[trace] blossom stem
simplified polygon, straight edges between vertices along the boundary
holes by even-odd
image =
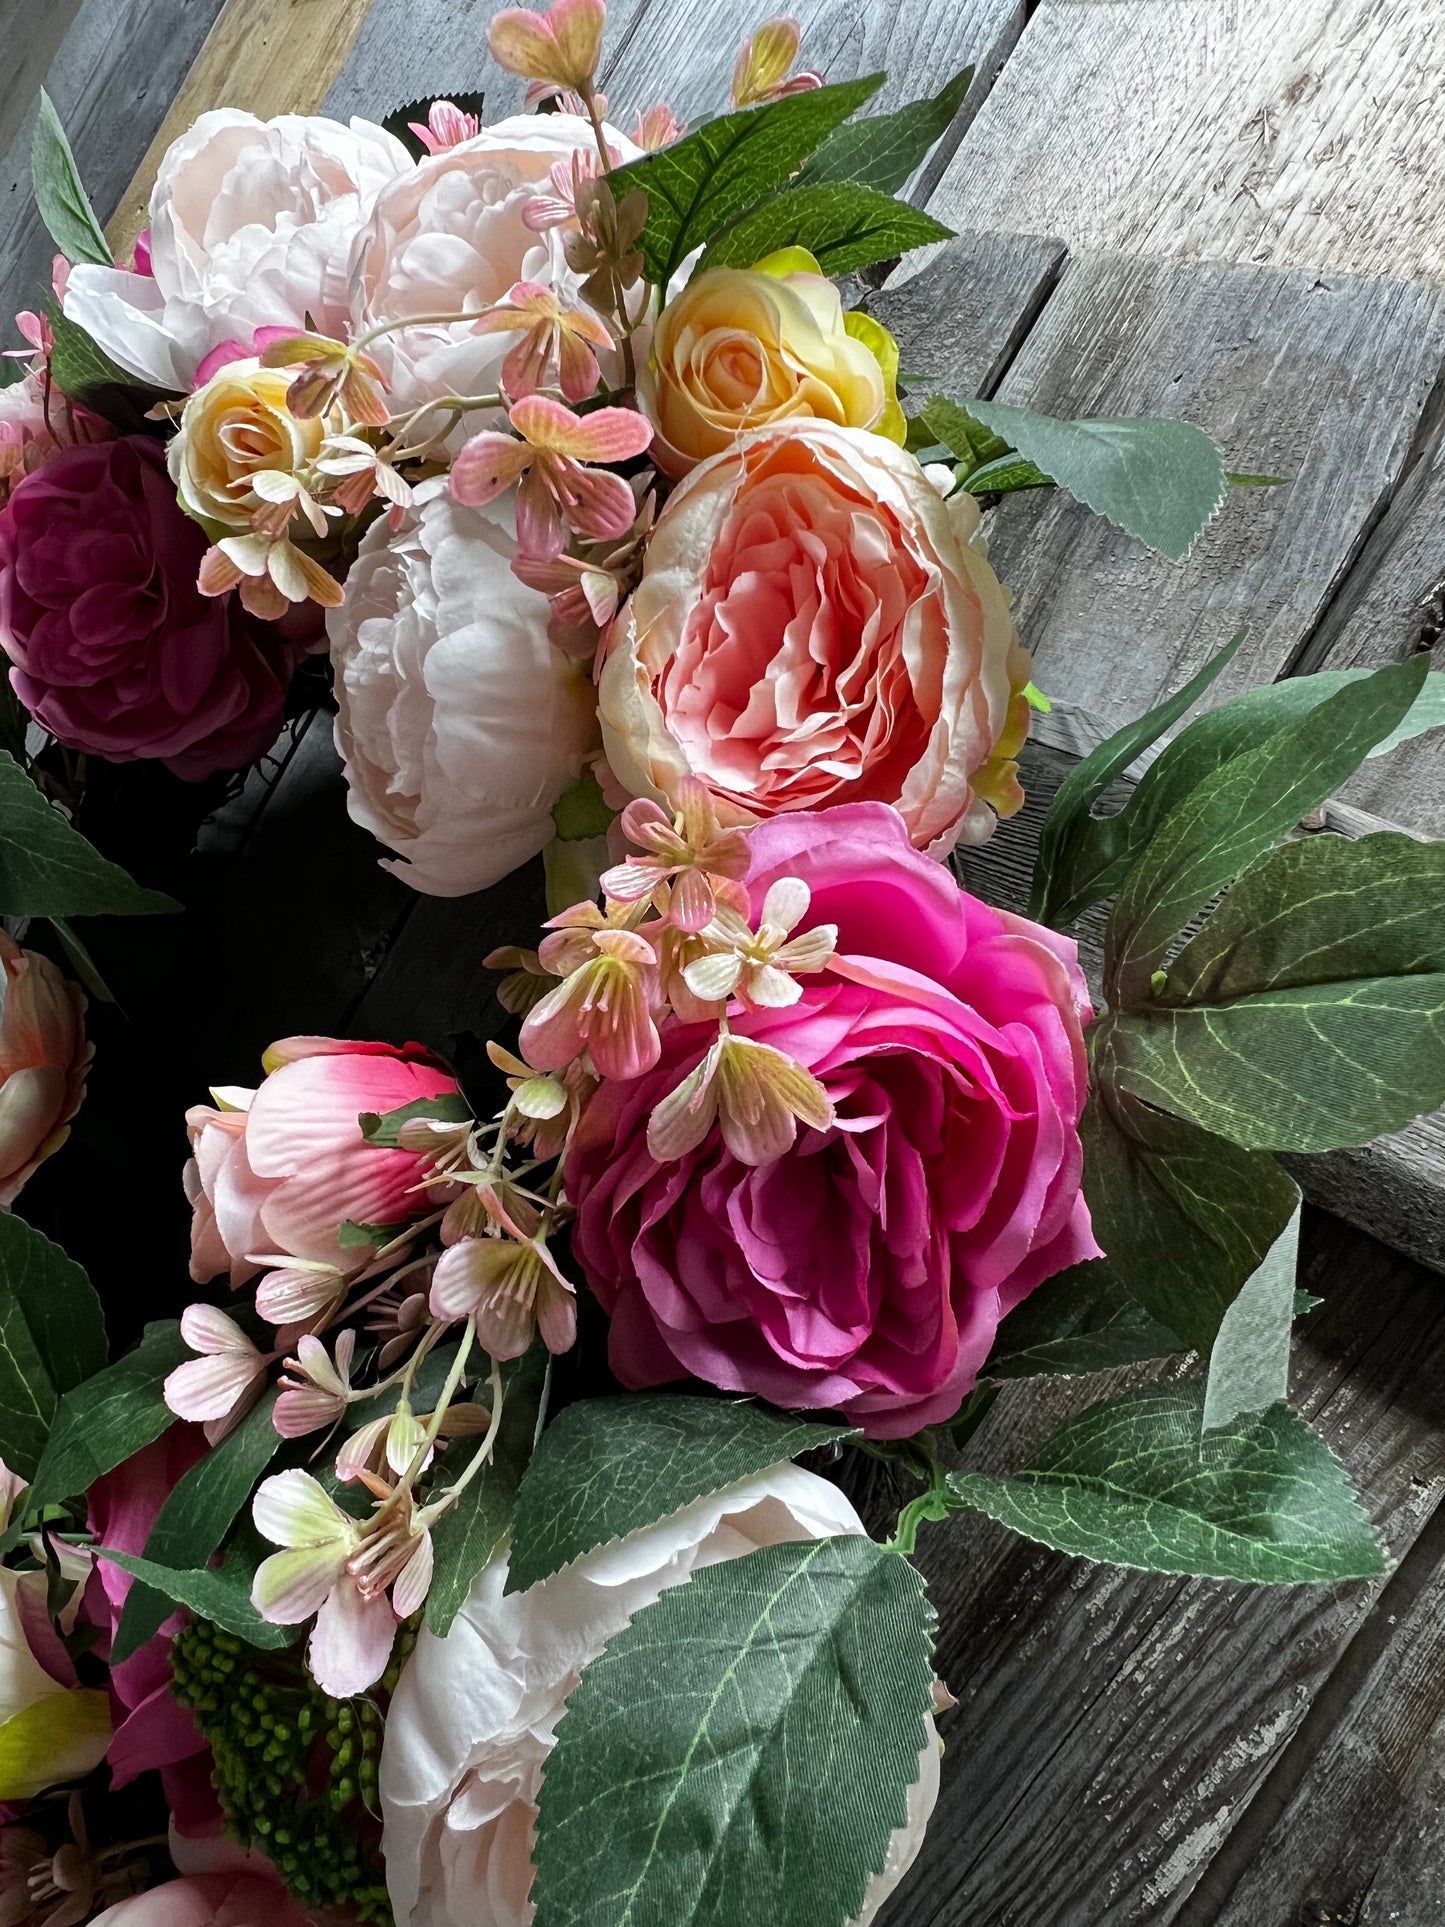
[[[351,344],[351,352],[356,353],[362,351],[374,341],[388,334],[422,326],[444,326],[477,321],[485,318],[506,304],[494,304],[486,308],[473,311],[438,312],[402,317],[379,324],[368,331]]]
[[[606,140],[601,119],[597,109],[595,89],[590,79],[580,88],[580,96],[586,108],[598,149],[603,174],[610,172],[614,164],[613,157]]]
[[[494,1360],[489,1382],[491,1398],[491,1415],[488,1428],[476,1452],[456,1481],[448,1487],[426,1508],[429,1525],[454,1504],[479,1472],[491,1460],[502,1415],[505,1394],[499,1364]]]
[[[402,1482],[409,1485],[417,1478],[438,1436],[448,1408],[461,1383],[476,1331],[475,1317],[468,1320],[459,1346],[457,1356],[443,1386],[433,1413]]]

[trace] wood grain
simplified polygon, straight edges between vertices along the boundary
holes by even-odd
[[[205,110],[223,105],[270,117],[283,112],[315,113],[360,32],[372,0],[227,0],[106,227],[116,256],[126,255],[146,222],[146,211],[158,164],[168,146]]]
[[[1445,10],[1431,0],[1040,0],[998,86],[980,113],[940,187],[934,210],[953,225],[1060,233],[1072,247],[1309,267],[1403,277],[1445,275],[1445,228],[1440,219],[1440,181],[1445,171],[1445,130],[1438,111],[1440,74],[1445,64]]]
[[[7,67],[6,83],[0,94],[0,150],[9,148],[51,66],[52,61],[80,9],[80,0],[51,0],[51,4],[38,8],[29,0],[0,0],[0,45],[6,49]]]

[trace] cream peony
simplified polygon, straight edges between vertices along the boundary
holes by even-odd
[[[636,1613],[698,1569],[769,1545],[864,1531],[851,1503],[830,1483],[789,1463],[693,1504],[658,1525],[600,1549],[523,1593],[505,1596],[505,1555],[482,1570],[445,1641],[423,1632],[388,1713],[379,1780],[389,1889],[398,1927],[529,1927],[536,1797],[564,1704],[582,1669]],[[931,1721],[905,1823],[891,1839],[884,1869],[871,1883],[856,1927],[869,1923],[916,1856],[938,1792],[938,1748]]]
[[[596,158],[595,139],[587,120],[561,113],[512,117],[426,159],[381,193],[359,251],[352,288],[356,331],[410,315],[484,311],[501,300],[518,280],[560,289],[572,303],[578,285],[563,258],[564,225],[536,232],[524,223],[523,214],[540,193],[552,196],[551,169],[577,155]],[[394,411],[445,394],[494,393],[503,361],[517,336],[475,333],[467,323],[411,329],[379,338],[370,348],[391,383]],[[640,151],[625,135],[607,127],[607,139],[622,160],[638,158]]]
[[[336,739],[347,770],[349,813],[402,859],[384,865],[427,895],[456,896],[488,886],[542,850],[552,835],[551,808],[577,775],[596,738],[594,695],[584,667],[563,655],[548,639],[548,602],[513,575],[515,505],[512,493],[478,511],[458,504],[436,482],[393,533],[387,517],[372,525],[347,580],[344,602],[327,617],[338,704]]]
[[[31,1638],[48,1641],[50,1664],[59,1672],[71,1664],[50,1625],[47,1606],[47,1577],[43,1571],[20,1573],[0,1567],[0,1802],[29,1800],[43,1790],[85,1776],[104,1758],[113,1736],[108,1693],[84,1688],[65,1684],[36,1657]]]
[[[225,342],[249,347],[258,326],[305,326],[308,313],[323,333],[345,332],[348,316],[348,278],[353,249],[380,188],[414,169],[405,147],[381,127],[357,118],[348,127],[323,117],[286,115],[267,122],[231,108],[206,112],[166,151],[150,203],[151,276],[81,263],[71,269],[64,302],[66,315],[86,329],[117,364],[143,381],[181,393],[190,389],[203,358]]]

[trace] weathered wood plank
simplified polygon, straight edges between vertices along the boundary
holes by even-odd
[[[32,58],[21,61],[21,75],[7,82],[7,95],[22,111],[0,166],[0,285],[7,291],[8,313],[32,305],[48,291],[54,247],[35,208],[29,171],[36,87],[43,78],[66,127],[87,189],[102,220],[115,209],[220,8],[220,0],[84,0],[48,63],[37,71]],[[66,6],[24,9],[34,22],[43,24],[52,13],[64,25]],[[8,60],[13,42],[2,40]]]
[[[1445,14],[1434,0],[1234,0],[1226,4],[1160,0],[1041,0],[1003,76],[942,182],[934,210],[954,225],[1059,232],[1072,247],[1291,265],[1396,276],[1445,274],[1445,233],[1440,220],[1439,183],[1445,168],[1445,131],[1434,108],[1445,52]]]
[[[1236,491],[1185,563],[1159,558],[1064,497],[1047,492],[1004,502],[991,533],[991,555],[1017,595],[1016,610],[1043,688],[1088,711],[1106,732],[1139,714],[1192,674],[1234,629],[1247,624],[1250,637],[1208,701],[1283,673],[1309,634],[1397,482],[1445,355],[1445,293],[1424,287],[1243,268],[1071,257],[1055,291],[999,388],[999,398],[1063,415],[1127,416],[1154,412],[1191,418],[1217,436],[1232,466],[1291,478],[1288,488]]]
[[[28,0],[0,0],[0,44],[6,48],[8,70],[0,106],[0,148],[8,149],[47,74],[53,60],[80,7],[80,0],[51,0],[51,4],[39,9]]]
[[[941,1623],[940,1671],[962,1702],[946,1724],[943,1793],[921,1864],[900,1896],[895,1919],[912,1927],[962,1927],[985,1921],[1015,1927],[1165,1927],[1264,1779],[1270,1763],[1385,1584],[1267,1591],[1095,1569],[1020,1543],[986,1522],[959,1517],[920,1543]],[[1297,1344],[1292,1397],[1341,1455],[1395,1554],[1411,1546],[1445,1491],[1445,1308],[1436,1283],[1366,1239],[1313,1215],[1306,1224],[1302,1283],[1329,1293]],[[1011,1467],[1063,1412],[1100,1394],[1099,1385],[1009,1387],[966,1455],[981,1468]],[[1285,1927],[1287,1915],[1261,1912],[1249,1927]]]

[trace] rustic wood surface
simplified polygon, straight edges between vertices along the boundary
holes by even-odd
[[[815,2],[804,52],[840,76],[887,65],[891,99],[932,89],[968,58],[982,77],[919,192],[942,216],[1035,238],[975,234],[875,305],[939,384],[1075,412],[1186,413],[1221,435],[1235,464],[1291,475],[1290,490],[1236,498],[1187,565],[1158,564],[1060,500],[1006,503],[991,536],[1041,673],[1088,733],[1138,712],[1247,617],[1252,680],[1324,663],[1390,660],[1416,646],[1415,607],[1445,569],[1445,485],[1435,455],[1445,332],[1439,294],[1403,278],[1434,269],[1411,210],[1439,206],[1444,169],[1407,181],[1414,70],[1436,44],[1434,0],[1042,0],[1041,5]],[[1301,1281],[1325,1300],[1301,1329],[1294,1389],[1344,1460],[1401,1565],[1375,1586],[1268,1593],[1088,1568],[960,1518],[923,1545],[944,1629],[940,1666],[963,1703],[947,1725],[943,1801],[918,1868],[887,1914],[887,1927],[1439,1927],[1445,1766],[1441,1621],[1445,1608],[1445,1296],[1438,1276],[1318,1212],[1308,1219]],[[538,866],[471,900],[423,900],[377,869],[375,846],[344,816],[344,787],[322,715],[210,816],[190,857],[185,823],[160,836],[172,792],[127,772],[98,801],[118,853],[153,839],[146,877],[185,898],[167,961],[136,963],[115,931],[103,959],[125,1013],[95,1013],[107,1039],[87,1113],[134,1190],[136,1221],[165,1226],[145,1286],[184,1299],[181,1218],[155,1150],[210,1081],[252,1081],[270,1037],[304,1028],[448,1043],[504,1025],[480,958],[495,941],[526,937],[541,911]],[[381,113],[414,96],[490,85],[489,117],[517,108],[521,89],[486,69],[484,0],[228,0],[182,114],[219,104]],[[143,204],[154,152],[125,187],[219,12],[216,0],[83,0],[64,39],[34,17],[17,66],[29,88],[45,63],[102,212]],[[693,0],[618,0],[609,24],[606,81],[620,125],[662,93],[693,115],[716,103],[749,16]],[[1445,1251],[1445,1126],[1433,1119],[1356,1163],[1310,1160],[1318,1195],[1411,1249],[1434,1200],[1436,1253]],[[1098,1380],[1010,1386],[968,1450],[971,1464],[1009,1466],[1061,1416],[1109,1389]],[[1440,749],[1429,742],[1377,766],[1349,802],[1414,827],[1440,828]],[[0,112],[14,182],[0,248],[16,307],[45,269],[18,162],[30,124],[10,91]],[[974,887],[1019,890],[1043,795],[1067,765],[1045,745],[1029,753],[1035,792],[1024,821],[964,864]],[[109,1229],[68,1209],[55,1160],[33,1192],[112,1297],[113,1325],[131,1316]],[[1225,269],[1066,255],[1052,233],[1144,252],[1231,255]],[[101,30],[129,8],[135,48]],[[1314,138],[1322,126],[1346,170],[1330,172]],[[1345,265],[1389,273],[1389,284],[1348,280]],[[1319,273],[1251,268],[1257,254]],[[1318,82],[1291,95],[1296,67]],[[1262,52],[1262,8],[1277,28]]]

